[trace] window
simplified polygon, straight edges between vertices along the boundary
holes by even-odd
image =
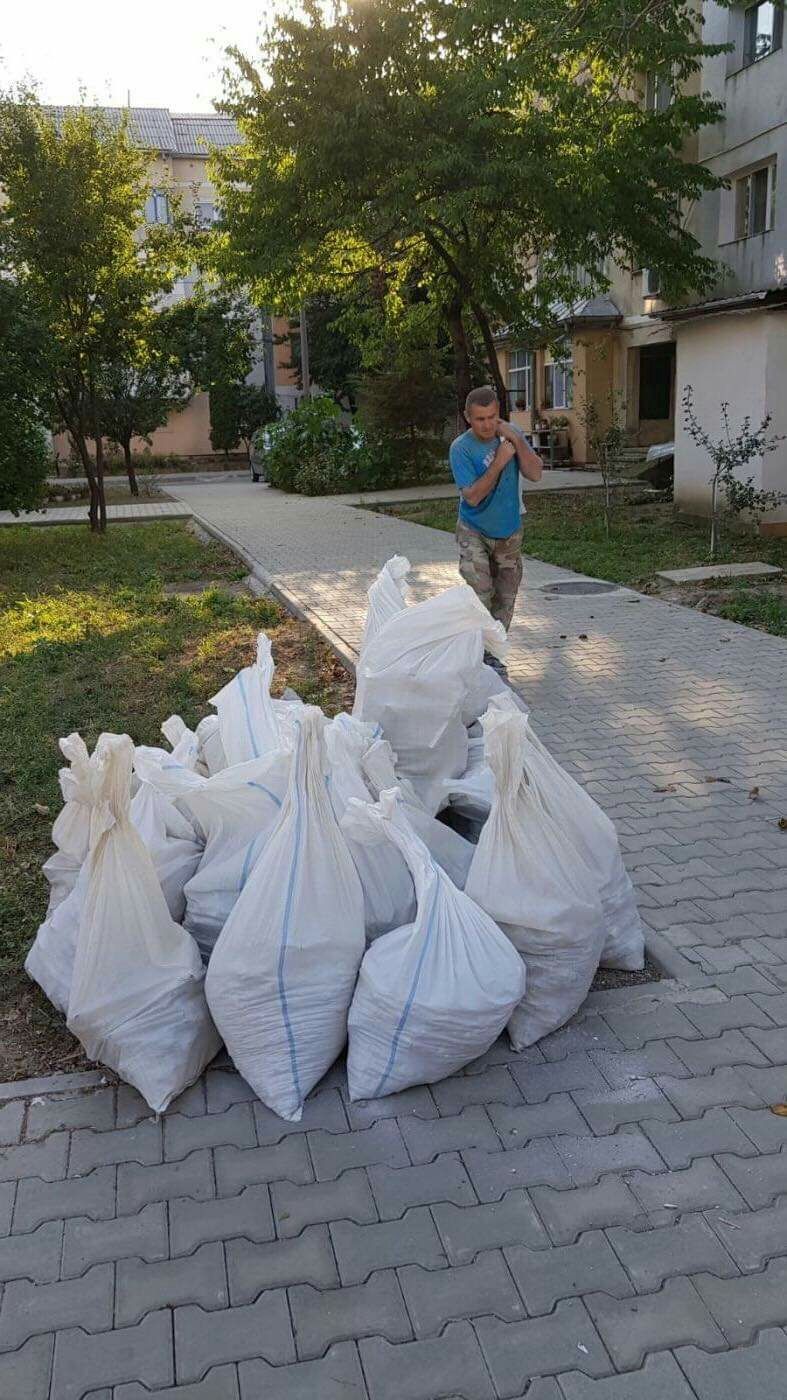
[[[735,181],[735,237],[741,239],[766,232],[773,225],[773,208],[776,170],[775,163],[769,163],[749,173]]]
[[[650,111],[661,112],[667,110],[671,104],[673,97],[673,88],[670,80],[651,71],[646,77],[645,106]]]
[[[153,190],[147,201],[145,208],[145,216],[148,223],[170,223],[170,212],[168,195],[163,190]]]
[[[508,366],[507,388],[514,403],[517,408],[528,410],[532,408],[533,398],[532,388],[533,382],[533,356],[530,351],[522,349],[515,349],[508,352],[507,360]]]
[[[194,208],[194,214],[197,225],[202,228],[208,228],[219,222],[220,218],[220,211],[217,205],[213,202],[203,201],[205,202],[196,202]]]
[[[565,359],[545,365],[544,375],[544,408],[564,409],[573,407],[573,365],[571,359]]]
[[[661,288],[661,279],[660,272],[656,269],[647,268],[642,270],[642,280],[643,296],[646,298],[656,298],[660,296]]]
[[[748,66],[766,57],[782,46],[783,10],[780,5],[766,1],[746,7],[744,18],[743,65]]]

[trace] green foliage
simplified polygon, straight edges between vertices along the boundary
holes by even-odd
[[[147,154],[132,145],[125,123],[114,125],[97,109],[80,106],[56,121],[29,90],[18,90],[0,96],[0,185],[6,197],[0,206],[0,273],[10,274],[19,284],[48,344],[49,396],[55,416],[68,430],[91,482],[90,526],[102,529],[106,523],[101,476],[102,437],[99,386],[102,365],[134,360],[160,297],[171,285],[187,254],[180,223],[149,229],[140,257],[139,232],[148,191]],[[86,445],[90,437],[96,442],[97,472],[93,468]]]
[[[172,357],[190,375],[194,389],[209,392],[217,385],[242,384],[251,369],[255,348],[254,330],[256,313],[245,297],[198,287],[191,297],[167,311],[166,340]]]
[[[785,493],[761,490],[754,486],[754,477],[742,474],[750,463],[775,449],[785,438],[780,435],[768,435],[772,416],[768,415],[753,429],[750,416],[745,416],[737,433],[732,432],[729,416],[729,403],[720,403],[720,414],[723,431],[721,437],[714,439],[703,427],[695,413],[693,386],[686,385],[682,403],[686,431],[694,443],[707,453],[711,467],[710,559],[716,560],[723,512],[737,517],[746,514],[756,522],[760,516],[779,505],[785,498]]]
[[[0,280],[0,457],[0,508],[15,512],[35,509],[41,502],[45,477],[51,464],[51,455],[42,423],[42,404],[45,400],[46,367],[46,350],[40,326],[30,312],[19,287],[9,280]]]
[[[492,327],[503,322],[524,339],[551,322],[553,302],[579,296],[577,266],[589,271],[595,290],[608,285],[602,268],[610,254],[631,265],[658,267],[668,295],[707,285],[715,271],[679,218],[679,208],[720,182],[707,168],[685,158],[687,137],[720,115],[719,105],[681,90],[713,48],[702,44],[695,6],[678,0],[643,7],[638,0],[594,0],[593,5],[554,0],[477,0],[470,6],[441,0],[351,0],[331,8],[306,0],[303,17],[276,16],[264,37],[258,63],[231,52],[224,107],[239,122],[246,144],[221,153],[217,165],[225,222],[215,244],[215,265],[238,285],[252,285],[265,303],[284,311],[321,292],[347,297],[359,282],[383,274],[389,302],[416,272],[428,301],[450,322],[457,366],[467,379],[471,323],[483,341],[489,373],[500,381]],[[643,73],[653,70],[672,73],[676,99],[661,111],[651,111],[641,101]],[[521,273],[538,262],[533,281]]]
[[[625,398],[612,390],[601,403],[586,396],[579,414],[587,432],[590,460],[594,462],[602,477],[604,496],[604,517],[606,533],[610,534],[614,501],[616,490],[621,486],[625,472],[623,450],[626,444],[625,419]],[[568,420],[563,419],[560,424],[568,424]],[[559,420],[553,420],[553,427]]]
[[[453,404],[453,387],[450,379],[436,366],[426,360],[394,364],[389,370],[366,376],[359,385],[360,421],[371,437],[388,441],[405,474],[417,479],[419,472],[433,466],[437,457],[447,455],[443,432]]]
[[[318,495],[380,488],[389,484],[392,465],[391,453],[382,443],[365,440],[343,421],[338,405],[326,395],[305,399],[270,432],[270,444],[265,452],[265,475],[270,484],[280,489],[308,495]]]
[[[212,446],[217,450],[229,452],[243,442],[249,455],[254,437],[260,428],[277,420],[280,415],[280,407],[274,395],[264,387],[245,383],[216,384],[210,390],[210,433]]]
[[[356,407],[356,381],[361,369],[361,350],[342,325],[341,317],[353,309],[351,304],[330,293],[322,293],[311,298],[306,305],[306,320],[308,337],[310,377],[326,394],[330,394],[340,406],[354,412]],[[299,386],[302,390],[300,326],[299,320],[290,320],[287,338],[290,352],[290,367],[297,371]]]

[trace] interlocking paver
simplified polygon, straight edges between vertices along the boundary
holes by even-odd
[[[440,1338],[393,1345],[381,1338],[363,1339],[358,1343],[370,1400],[434,1400],[438,1397],[462,1396],[464,1400],[494,1400],[494,1391],[474,1332],[469,1323],[456,1322],[446,1327]]]
[[[642,1122],[647,1119],[674,1121],[678,1116],[677,1112],[652,1079],[644,1078],[630,1081],[621,1086],[608,1088],[602,1091],[592,1090],[575,1091],[572,1096],[594,1133],[604,1134],[613,1132],[617,1127],[627,1123]]]
[[[173,1199],[169,1205],[170,1243],[173,1256],[191,1253],[197,1245],[211,1241],[244,1237],[253,1242],[271,1241],[275,1236],[268,1186],[255,1184],[244,1189],[237,1196],[210,1201],[187,1199]]]
[[[21,1181],[18,1185],[13,1217],[13,1226],[15,1233],[32,1230],[45,1221],[85,1216],[93,1220],[105,1220],[115,1215],[115,1195],[116,1167],[104,1167],[96,1170],[84,1177],[50,1183],[35,1177]]]
[[[583,1088],[603,1090],[606,1086],[606,1082],[599,1068],[588,1053],[581,1052],[557,1061],[534,1065],[512,1066],[511,1072],[527,1103],[541,1103],[557,1092],[578,1090]]]
[[[257,1147],[257,1139],[252,1111],[250,1104],[237,1104],[222,1113],[206,1114],[198,1117],[169,1113],[164,1117],[164,1160],[169,1161],[181,1160],[194,1150],[229,1145],[242,1149]]]
[[[360,1224],[377,1221],[378,1215],[366,1172],[358,1169],[344,1173],[336,1182],[322,1182],[301,1186],[286,1181],[273,1184],[271,1191],[272,1207],[278,1235],[284,1237],[298,1235],[306,1225],[347,1219]]]
[[[539,1106],[529,1105],[512,1106],[493,1104],[489,1106],[489,1117],[497,1130],[505,1148],[510,1149],[520,1147],[530,1138],[560,1134],[580,1134],[587,1131],[587,1125],[572,1098],[567,1094],[555,1094]]]
[[[657,1290],[666,1278],[708,1271],[720,1277],[735,1276],[738,1269],[729,1254],[720,1244],[709,1223],[713,1218],[712,1212],[707,1219],[700,1215],[685,1215],[668,1225],[647,1230],[633,1230],[620,1226],[607,1231],[608,1238],[639,1293]]]
[[[787,1195],[773,1206],[724,1218],[717,1212],[708,1212],[708,1222],[742,1271],[759,1271],[770,1258],[787,1253]]]
[[[452,1200],[456,1205],[476,1204],[477,1198],[459,1154],[450,1153],[442,1155],[429,1164],[402,1168],[391,1168],[384,1166],[373,1166],[368,1169],[368,1177],[382,1220],[401,1217],[408,1207]]]
[[[225,1247],[232,1306],[254,1302],[266,1289],[308,1283],[318,1288],[333,1288],[340,1284],[327,1225],[315,1225],[308,1227],[296,1238],[264,1243],[255,1243],[246,1239],[230,1240]]]
[[[44,1334],[79,1325],[98,1333],[112,1327],[113,1271],[111,1265],[101,1265],[90,1269],[81,1279],[49,1283],[34,1283],[24,1278],[5,1284],[0,1312],[0,1350],[13,1350],[33,1335]]]
[[[603,1345],[583,1302],[576,1299],[568,1299],[557,1304],[552,1314],[515,1323],[500,1322],[495,1319],[484,1319],[475,1324],[475,1329],[497,1391],[502,1396],[517,1396],[524,1393],[530,1377],[558,1373],[575,1367],[595,1376],[607,1375],[612,1369]]]
[[[782,1065],[787,1064],[787,1027],[775,1027],[773,1028],[750,1028],[746,1037],[775,1065]],[[745,1062],[752,1064],[756,1062],[750,1059]],[[745,1063],[742,1059],[739,1063]]]
[[[382,1163],[392,1166],[409,1166],[410,1160],[397,1121],[393,1119],[386,1119],[366,1128],[349,1133],[339,1134],[317,1130],[308,1134],[308,1144],[317,1180],[334,1180],[346,1169]]]
[[[330,1344],[351,1338],[370,1337],[383,1337],[392,1342],[403,1342],[412,1339],[413,1332],[396,1274],[392,1269],[373,1273],[365,1283],[349,1287],[321,1290],[308,1285],[289,1288],[289,1299],[297,1351],[301,1360],[315,1359],[323,1354]]]
[[[787,1334],[780,1328],[762,1332],[752,1345],[733,1351],[710,1353],[694,1347],[681,1348],[677,1353],[677,1360],[691,1385],[698,1400],[740,1400],[743,1396],[778,1397],[783,1393],[785,1372],[787,1368]]]
[[[117,1170],[117,1210],[120,1215],[135,1214],[147,1203],[191,1195],[195,1200],[210,1200],[214,1195],[213,1168],[209,1151],[196,1151],[181,1161],[154,1166],[142,1166],[132,1163],[121,1164]]]
[[[205,1077],[207,1113],[222,1112],[237,1102],[255,1102],[257,1097],[251,1086],[234,1070],[209,1070]]]
[[[696,1400],[695,1395],[672,1354],[668,1351],[645,1357],[644,1366],[640,1371],[598,1380],[594,1380],[575,1371],[560,1376],[560,1386],[564,1400]],[[712,1400],[722,1400],[721,1396],[714,1396]]]
[[[694,1075],[706,1075],[717,1067],[726,1066],[738,1067],[743,1065],[758,1066],[766,1063],[765,1057],[753,1042],[755,1035],[768,1034],[751,1027],[748,1035],[744,1034],[739,1028],[723,1031],[719,1036],[705,1040],[693,1041],[672,1040],[671,1047]]]
[[[162,1125],[151,1118],[131,1127],[99,1132],[89,1129],[77,1131],[72,1134],[71,1151],[69,1162],[69,1176],[83,1176],[98,1167],[120,1163],[137,1163],[141,1165],[154,1165],[162,1162]]]
[[[475,1149],[464,1151],[462,1157],[480,1202],[497,1201],[513,1187],[537,1185],[569,1186],[571,1179],[552,1139],[535,1139],[526,1146],[495,1154]]]
[[[301,1362],[285,1367],[273,1367],[260,1360],[241,1362],[239,1373],[242,1400],[310,1400],[364,1400],[367,1394],[356,1346],[348,1341],[331,1346],[323,1359]],[[217,1395],[216,1400],[224,1400]]]
[[[433,1205],[431,1212],[451,1264],[463,1264],[471,1262],[480,1251],[508,1245],[526,1245],[534,1249],[547,1249],[550,1241],[538,1216],[525,1191],[514,1189],[506,1193],[500,1201],[469,1207],[457,1207],[448,1203]]]
[[[747,1343],[759,1329],[775,1325],[783,1325],[785,1321],[785,1298],[787,1294],[787,1258],[778,1258],[770,1261],[761,1272],[748,1274],[737,1278],[720,1279],[709,1275],[698,1275],[692,1282],[731,1345]]]
[[[115,1126],[114,1089],[102,1088],[88,1092],[72,1095],[51,1095],[34,1100],[29,1106],[25,1135],[28,1140],[40,1139],[54,1130],[89,1128],[102,1132]],[[17,1103],[16,1107],[21,1109],[23,1105]]]
[[[780,1066],[773,1066],[766,1068],[741,1067],[740,1076],[746,1081],[761,1103],[783,1102],[787,1097],[787,1068]]]
[[[305,1137],[301,1135],[287,1137],[277,1145],[247,1149],[231,1146],[215,1148],[214,1156],[217,1190],[219,1196],[235,1195],[245,1186],[285,1180],[298,1184],[310,1183],[315,1179]]]
[[[755,1155],[757,1149],[729,1114],[722,1109],[708,1109],[700,1118],[674,1123],[643,1123],[643,1130],[670,1168],[689,1166],[694,1159],[728,1151],[743,1155]]]
[[[748,1075],[756,1071],[746,1071],[728,1067],[714,1069],[709,1075],[672,1080],[669,1076],[659,1077],[657,1083],[684,1118],[697,1117],[710,1107],[737,1105],[747,1107],[759,1107],[764,1100],[749,1086]]]
[[[616,1176],[608,1174],[595,1185],[565,1190],[535,1187],[530,1193],[536,1208],[554,1242],[559,1245],[574,1242],[583,1231],[594,1228],[603,1228],[636,1220],[642,1217],[643,1211],[626,1183]]]
[[[411,1115],[401,1120],[400,1127],[411,1161],[415,1164],[428,1163],[442,1153],[457,1150],[477,1148],[493,1152],[501,1150],[501,1143],[485,1109],[480,1106],[469,1106],[454,1116],[431,1119],[425,1119]],[[493,1105],[490,1112],[501,1106]]]
[[[651,1080],[657,1073],[679,1076],[689,1072],[667,1040],[654,1040],[637,1049],[618,1052],[595,1050],[590,1052],[590,1060],[601,1072],[605,1081],[613,1088],[625,1087],[639,1080]],[[594,1086],[577,1086],[578,1089],[591,1093]]]
[[[603,1050],[619,1051],[625,1048],[609,1022],[600,1015],[589,1012],[585,1012],[576,1020],[546,1036],[539,1043],[539,1048],[548,1061],[557,1061],[565,1058],[570,1054]]]
[[[533,1316],[550,1312],[557,1301],[601,1289],[616,1297],[629,1296],[633,1290],[625,1272],[603,1233],[599,1231],[589,1231],[582,1235],[577,1243],[546,1251],[514,1247],[503,1252],[526,1305],[528,1315]]]
[[[708,1005],[685,1007],[686,1015],[699,1032],[705,1036],[714,1036],[729,1028],[745,1028],[754,1026],[767,1027],[773,1024],[772,1018],[757,1004],[753,998],[746,995],[733,995],[725,1002]],[[671,1033],[681,1038],[681,1031]]]
[[[638,1050],[651,1041],[673,1038],[690,1039],[698,1037],[700,1033],[679,1007],[667,1004],[657,1004],[637,1010],[611,1010],[604,1016],[626,1048]]]
[[[639,1128],[624,1126],[616,1132],[600,1138],[571,1136],[558,1137],[554,1139],[554,1144],[569,1172],[572,1181],[577,1185],[591,1184],[610,1171],[624,1172],[638,1168],[658,1172],[664,1168],[663,1160]]]
[[[428,1208],[419,1207],[408,1210],[401,1219],[366,1225],[357,1225],[349,1221],[335,1221],[329,1228],[342,1285],[363,1283],[375,1269],[383,1269],[408,1264],[418,1264],[431,1269],[445,1267],[447,1260],[436,1227]],[[442,1206],[434,1210],[458,1210],[451,1206]]]
[[[0,1282],[12,1279],[26,1278],[38,1283],[52,1282],[59,1277],[63,1235],[63,1221],[51,1221],[42,1225],[35,1231],[0,1240]]]
[[[522,1094],[506,1066],[495,1066],[479,1074],[454,1076],[431,1086],[432,1095],[441,1115],[457,1115],[465,1106],[498,1103],[518,1104],[522,1102]]]
[[[0,1394],[7,1400],[50,1400],[50,1377],[54,1339],[51,1335],[34,1337],[16,1351],[0,1354]]]
[[[502,1253],[498,1251],[488,1251],[477,1255],[473,1263],[432,1273],[417,1266],[401,1268],[398,1272],[402,1290],[417,1338],[438,1335],[447,1322],[484,1315],[515,1321],[524,1316],[524,1308]]]
[[[124,1259],[117,1263],[115,1321],[117,1326],[124,1326],[140,1321],[145,1314],[159,1307],[195,1304],[206,1310],[225,1308],[229,1305],[223,1250],[220,1243],[202,1245],[194,1254],[185,1258],[148,1263],[136,1258]]]
[[[759,1151],[767,1153],[777,1151],[783,1146],[787,1145],[787,1120],[779,1115],[774,1114],[768,1109],[754,1109],[732,1108],[728,1111],[730,1117]],[[747,1155],[738,1147],[730,1149]]]
[[[401,1119],[412,1116],[430,1119],[438,1117],[438,1111],[428,1086],[412,1086],[398,1093],[381,1098],[347,1103],[346,1110],[351,1128],[365,1128],[384,1118],[394,1117]]]
[[[697,1344],[711,1349],[724,1346],[724,1337],[698,1293],[688,1278],[675,1278],[667,1280],[658,1292],[620,1300],[611,1298],[606,1293],[586,1296],[585,1303],[618,1370],[631,1370],[640,1366],[646,1354],[684,1344]]]
[[[646,1210],[657,1217],[662,1215],[662,1222],[673,1217],[666,1212],[677,1211],[701,1211],[717,1206],[730,1210],[742,1209],[741,1195],[713,1158],[696,1159],[688,1168],[651,1175],[636,1171],[628,1180],[631,1188]]]
[[[172,1387],[155,1391],[156,1400],[239,1400],[240,1395],[239,1384],[235,1366],[230,1365],[211,1369],[203,1380],[192,1385]],[[151,1392],[145,1386],[136,1383],[115,1387],[112,1400],[149,1400]],[[266,1400],[272,1392],[265,1391]],[[87,1400],[93,1400],[92,1394]]]
[[[778,1152],[765,1154],[755,1158],[744,1158],[729,1154],[721,1154],[718,1161],[726,1176],[733,1184],[740,1196],[753,1208],[768,1206],[779,1196],[784,1194],[787,1181],[787,1149]],[[741,1209],[739,1205],[732,1205],[732,1209]],[[713,1203],[709,1199],[706,1205]]]
[[[0,1183],[0,1239],[10,1233],[15,1200],[17,1192],[16,1182]]]
[[[93,1389],[135,1381],[141,1382],[151,1390],[173,1384],[172,1347],[172,1314],[166,1310],[149,1313],[139,1325],[90,1336],[81,1329],[63,1331],[56,1334],[51,1395],[59,1400],[81,1400],[85,1393],[86,1376]]]
[[[0,1147],[20,1143],[25,1111],[24,1101],[13,1101],[0,1106]]]
[[[168,1253],[168,1240],[166,1206],[162,1202],[149,1204],[136,1215],[104,1220],[92,1220],[84,1217],[65,1220],[64,1226],[62,1272],[64,1278],[78,1277],[94,1264],[129,1258],[139,1258],[151,1262],[166,1258]]]
[[[285,1290],[269,1290],[254,1304],[208,1313],[195,1306],[179,1307],[174,1310],[175,1366],[179,1384],[200,1380],[210,1368],[229,1362],[261,1357],[272,1364],[284,1365],[296,1359]],[[122,1335],[126,1329],[120,1329],[115,1335]]]
[[[16,1181],[22,1178],[38,1178],[49,1182],[60,1181],[65,1177],[69,1140],[69,1134],[62,1132],[50,1134],[44,1141],[0,1148],[0,1182]]]

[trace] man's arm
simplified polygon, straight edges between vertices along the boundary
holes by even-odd
[[[536,482],[540,480],[543,472],[543,462],[539,455],[530,447],[525,438],[503,419],[498,422],[498,433],[503,440],[512,444],[515,449],[519,471],[524,478]]]
[[[461,487],[461,493],[465,501],[472,507],[479,505],[494,489],[504,469],[516,454],[516,447],[512,442],[503,440],[499,445],[489,466],[482,476],[478,478],[470,485]]]

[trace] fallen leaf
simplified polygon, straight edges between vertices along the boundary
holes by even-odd
[[[658,663],[662,663],[666,662],[667,658],[663,657],[658,659]]]
[[[43,804],[37,803],[33,805],[36,813],[42,816],[46,816],[50,814],[50,808]]]
[[[777,1116],[787,1117],[787,1103],[783,1102],[770,1105],[770,1111]]]
[[[714,783],[731,784],[732,780],[730,778],[726,777],[710,775],[706,775],[704,780],[708,783]]]
[[[656,787],[653,792],[660,794],[669,793],[673,793],[677,791],[676,784],[671,783],[661,787]]]
[[[778,821],[778,825],[779,829],[787,831],[787,817],[781,817]]]
[[[579,639],[582,640],[588,640],[588,635],[586,634],[579,634]]]
[[[759,786],[755,786],[750,790],[748,794],[749,800],[757,800],[760,795],[760,790]]]
[[[560,638],[558,638],[562,640],[566,639],[567,635],[568,634],[560,634]]]

